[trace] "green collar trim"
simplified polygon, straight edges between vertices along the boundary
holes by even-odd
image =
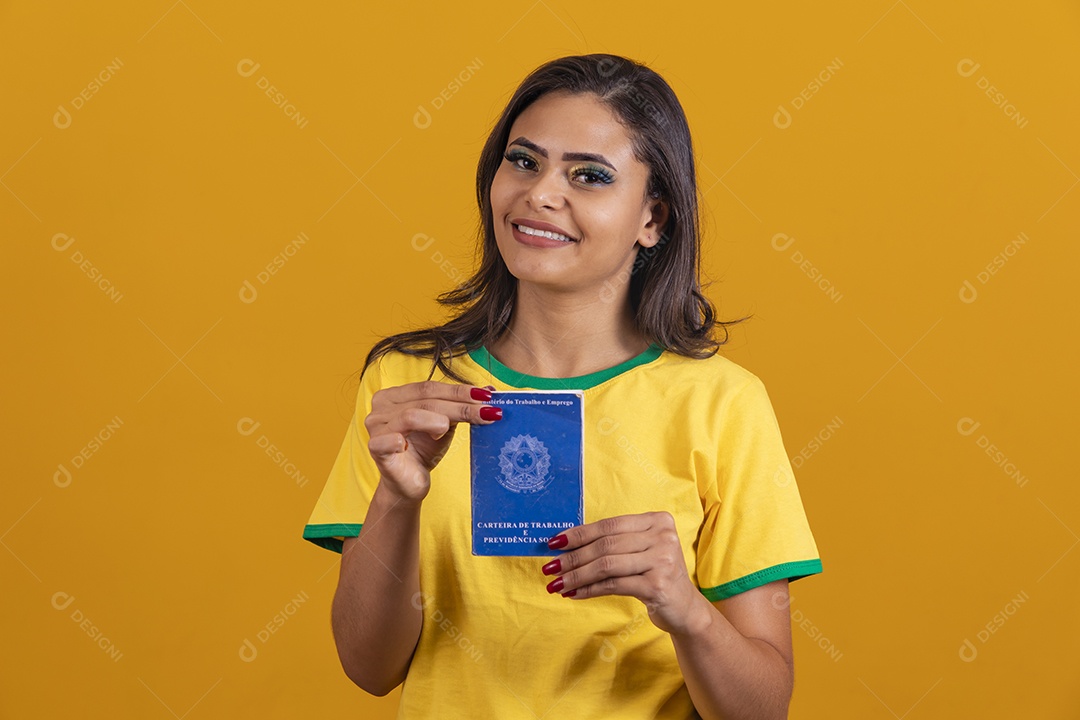
[[[549,378],[534,376],[518,372],[504,365],[491,355],[485,346],[469,351],[468,355],[477,364],[503,383],[512,387],[546,390],[590,389],[633,368],[653,361],[660,357],[665,348],[654,342],[648,349],[638,355],[610,368],[579,376],[566,378]]]

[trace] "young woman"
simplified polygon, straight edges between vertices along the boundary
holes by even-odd
[[[482,256],[476,275],[438,300],[459,310],[447,324],[382,339],[365,362],[352,423],[303,537],[342,554],[339,584],[332,605],[332,626],[342,666],[353,682],[372,694],[384,695],[404,681],[399,717],[412,718],[785,718],[794,679],[787,583],[823,570],[767,392],[756,375],[716,353],[728,333],[700,289],[697,190],[689,126],[674,92],[656,72],[623,57],[600,54],[561,58],[537,68],[518,88],[488,138],[476,172]],[[471,555],[469,440],[470,425],[499,422],[498,389],[583,389],[585,414],[584,523],[550,539],[559,557],[480,557]]]

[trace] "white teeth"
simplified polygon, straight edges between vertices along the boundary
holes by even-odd
[[[521,225],[515,225],[521,233],[548,238],[566,242],[573,242],[573,240],[567,236],[551,232],[539,230],[534,228]]]

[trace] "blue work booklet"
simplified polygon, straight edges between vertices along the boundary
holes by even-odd
[[[490,424],[470,426],[473,554],[485,556],[535,556],[558,555],[561,551],[548,549],[547,541],[563,530],[583,523],[583,446],[584,424],[583,392],[579,390],[559,391],[495,391],[489,404],[503,409],[503,418]]]

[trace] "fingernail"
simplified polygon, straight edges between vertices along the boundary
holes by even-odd
[[[548,540],[548,545],[549,549],[557,549],[566,546],[568,543],[568,538],[564,534],[560,534]]]
[[[498,420],[502,418],[502,411],[500,408],[488,406],[485,406],[480,409],[480,417],[484,420]]]
[[[473,387],[470,392],[472,399],[486,402],[491,400],[491,392],[482,388]]]
[[[543,574],[547,575],[558,574],[561,570],[561,560],[558,558],[543,566],[542,570]]]
[[[562,577],[558,577],[547,585],[547,592],[552,593],[559,592],[564,587],[564,582]]]
[[[567,592],[560,594],[564,597],[574,597],[576,594],[576,589],[574,589]]]
[[[484,386],[489,390],[494,391],[496,390],[495,386],[491,385],[486,385],[488,386]]]

